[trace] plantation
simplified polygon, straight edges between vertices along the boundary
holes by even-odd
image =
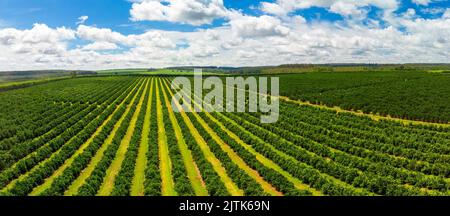
[[[309,73],[289,75],[280,75],[280,94],[296,100],[308,101],[315,104],[325,105],[330,107],[337,106],[346,110],[360,110],[366,113],[372,113],[384,116],[389,116],[398,118],[431,122],[442,123],[450,123],[450,102],[449,98],[450,92],[450,76],[444,73],[432,73],[408,71],[401,71],[399,72],[350,72],[328,73]]]
[[[145,196],[290,196],[421,195],[450,196],[450,130],[449,77],[440,73],[424,75],[420,72],[396,73],[392,72],[374,73],[315,73],[280,75],[281,95],[291,100],[280,100],[280,115],[278,123],[264,124],[260,122],[261,113],[174,112],[171,101],[175,91],[170,88],[172,78],[153,76],[113,76],[64,79],[21,89],[0,92],[0,194],[26,196]],[[369,115],[352,113],[352,109],[405,119],[442,123],[436,124],[410,121],[406,124],[386,118],[375,120]],[[306,104],[297,100],[332,106],[338,105],[347,112]],[[200,96],[183,92],[193,101]]]

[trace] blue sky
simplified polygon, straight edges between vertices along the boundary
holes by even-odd
[[[86,15],[90,17],[86,24],[90,24],[113,29],[124,34],[137,33],[141,33],[148,29],[156,29],[186,31],[194,31],[198,26],[185,25],[176,23],[148,21],[137,23],[130,21],[130,10],[132,3],[126,0],[0,0],[0,16],[2,20],[7,21],[9,27],[15,27],[20,29],[24,29],[32,27],[34,23],[45,23],[51,27],[56,27],[63,26],[76,28],[76,23],[79,16]],[[243,11],[249,14],[258,14],[256,10],[251,9],[251,6],[257,6],[259,1],[243,0],[233,0],[229,1],[224,1],[225,7]],[[223,20],[217,20],[211,25],[200,26],[204,28],[218,26],[223,24]]]
[[[319,63],[335,61],[346,62],[372,61],[393,62],[403,62],[416,55],[416,62],[435,61],[444,61],[448,43],[444,37],[448,30],[446,14],[450,14],[450,2],[446,0],[319,0],[222,0],[54,0],[0,0],[0,43],[3,36],[3,46],[11,48],[11,53],[0,55],[0,61],[9,62],[9,57],[31,55],[35,62],[32,66],[47,67],[83,67],[90,68],[143,66],[147,65],[170,66],[177,63],[190,64],[208,63],[225,65],[236,64],[242,65],[255,64],[300,63],[308,62]],[[434,60],[421,53],[407,53],[403,58],[398,52],[407,50],[391,44],[382,44],[381,33],[392,34],[393,38],[387,42],[396,43],[394,37],[404,36],[411,43],[423,40],[437,49],[433,51]],[[329,32],[343,38],[353,35],[355,41],[340,48],[339,40],[322,36],[320,32]],[[276,61],[262,53],[262,44],[270,47],[266,49],[277,50],[280,58]],[[422,25],[438,35],[434,38],[425,39],[425,32],[421,32],[417,29]],[[71,64],[70,55],[85,55],[84,61]],[[158,60],[135,60],[135,56],[144,53],[151,59],[157,56]],[[368,39],[363,38],[365,33],[375,31],[380,34]],[[411,51],[421,49],[415,44],[408,46]],[[161,60],[159,54],[164,53],[171,56]],[[81,16],[86,16],[85,22],[78,22]],[[89,58],[102,59],[104,63]],[[50,46],[57,47],[57,50],[50,50]],[[15,65],[5,67],[14,68],[21,66]],[[230,60],[230,56],[240,59]],[[351,56],[356,52],[360,56]],[[386,57],[389,52],[394,55]],[[110,63],[120,61],[120,64]],[[257,61],[248,61],[253,58]]]
[[[75,28],[78,17],[85,15],[90,16],[86,24],[94,25],[113,29],[124,34],[141,33],[149,29],[155,29],[185,31],[193,31],[200,27],[176,23],[156,21],[146,21],[137,23],[130,21],[130,10],[132,2],[125,0],[19,0],[0,0],[0,19],[7,23],[7,27],[14,27],[20,29],[24,29],[31,28],[34,23],[45,23],[50,27],[56,27],[63,26]],[[341,15],[331,12],[324,8],[318,7],[313,7],[294,11],[293,14],[301,15],[309,21],[325,20],[333,22],[344,18]],[[425,18],[432,18],[444,12],[443,11],[437,14],[424,13],[422,9],[439,8],[446,8],[450,7],[450,1],[440,1],[432,2],[425,6],[416,4],[409,0],[403,1],[396,13],[402,13],[411,8],[415,9],[418,15]],[[245,14],[254,15],[260,15],[264,13],[256,9],[261,2],[276,2],[273,0],[224,0],[225,7],[243,11]],[[208,28],[222,25],[225,21],[218,19],[214,23],[206,25],[200,26],[202,28]],[[371,13],[372,19],[377,14]],[[371,9],[376,12],[376,6]]]

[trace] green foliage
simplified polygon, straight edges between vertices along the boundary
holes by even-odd
[[[225,186],[218,175],[214,170],[211,164],[207,161],[191,133],[186,125],[183,120],[181,114],[176,113],[177,121],[178,121],[183,132],[184,137],[187,144],[192,152],[192,156],[196,162],[199,169],[202,177],[206,185],[209,195],[214,196],[228,196],[230,195]]]
[[[206,115],[202,113],[201,116],[203,117],[219,136],[222,139],[233,148],[234,151],[239,154],[242,159],[253,169],[257,170],[264,179],[269,182],[281,192],[285,195],[297,196],[306,195],[311,195],[311,192],[304,190],[299,190],[294,187],[293,183],[289,182],[286,178],[276,171],[270,168],[266,167],[257,160],[256,156],[247,151],[244,147],[240,145],[222,130],[217,124],[212,122]],[[243,135],[242,133],[238,135]]]
[[[376,121],[366,117],[282,101],[280,105],[280,120],[272,124],[262,124],[259,118],[261,113],[198,113],[199,117],[205,121],[215,134],[267,182],[284,195],[298,196],[311,195],[317,190],[325,195],[347,196],[370,195],[407,196],[412,195],[450,195],[450,128],[428,125],[404,125],[398,122],[387,120]],[[144,95],[144,102],[138,116],[130,144],[118,174],[115,179],[112,195],[128,196],[130,192],[139,145],[149,145],[145,175],[145,196],[161,196],[161,183],[158,139],[157,112],[151,111],[149,143],[141,143],[146,106],[156,107],[156,96],[148,103],[149,91],[139,87],[149,78],[123,77],[97,77],[62,80],[22,89],[0,92],[0,196],[27,195],[50,177],[56,177],[40,195],[58,196],[64,193],[90,163],[101,147],[106,147],[103,157],[79,190],[78,195],[90,196],[97,194],[104,181],[106,171],[110,166],[125,135],[140,98]],[[340,73],[310,73],[281,76],[281,93],[290,97],[331,106],[338,105],[346,109],[356,109],[404,118],[441,122],[446,121],[449,111],[448,97],[450,80],[446,73],[423,73],[400,68],[398,72]],[[218,158],[233,182],[248,195],[267,195],[257,181],[240,168],[192,113],[186,114],[214,155]],[[229,192],[210,162],[206,158],[180,113],[174,113],[183,136],[209,194],[215,196],[227,196]],[[188,177],[169,115],[167,104],[163,103],[163,116],[172,167],[172,173],[176,191],[180,195],[195,195]],[[303,189],[296,188],[290,179],[281,174],[287,173],[307,186]],[[258,153],[279,166],[274,169],[268,167],[258,156]],[[120,127],[110,143],[105,143],[116,125]],[[238,136],[241,142],[226,132],[222,126]],[[65,169],[54,172],[65,164]],[[117,125],[122,117],[124,122]],[[130,111],[125,115],[128,106]]]
[[[102,145],[112,131],[114,126],[126,110],[126,105],[130,103],[133,97],[129,96],[124,103],[125,105],[120,107],[113,115],[110,121],[106,123],[100,132],[83,152],[75,158],[71,165],[63,171],[63,173],[54,180],[49,188],[40,195],[47,195],[45,196],[54,195],[63,195],[64,193],[75,179],[79,176],[83,169],[87,167],[91,159]],[[132,88],[129,88],[124,94],[120,96],[115,104],[125,99],[125,97],[128,93],[136,93],[138,89],[137,88],[132,92],[131,92]],[[134,84],[129,87],[136,86]],[[113,105],[111,108],[115,108]]]
[[[377,113],[381,115],[413,120],[420,120],[432,122],[443,123],[450,122],[450,116],[443,113],[450,113],[450,100],[448,100],[450,92],[450,77],[445,74],[408,71],[401,71],[399,72],[378,72],[346,73],[310,73],[286,75],[280,75],[280,94],[291,98],[329,106],[338,106],[347,110],[361,110],[366,113]]]
[[[106,171],[109,167],[114,159],[117,151],[123,138],[125,135],[127,130],[130,125],[131,119],[135,111],[140,97],[143,93],[144,89],[143,87],[136,96],[136,98],[130,109],[128,113],[125,117],[124,120],[117,131],[112,141],[107,148],[101,160],[96,166],[94,170],[83,185],[79,190],[78,195],[83,196],[91,196],[96,195],[103,183],[103,179],[106,175]]]
[[[246,173],[237,166],[231,159],[221,148],[217,142],[209,135],[196,119],[191,112],[189,116],[195,126],[207,143],[208,143],[211,150],[214,154],[221,162],[227,171],[227,174],[231,177],[238,187],[244,190],[244,194],[247,196],[262,196],[267,195],[259,184]]]
[[[146,109],[145,110],[146,105],[147,107],[149,94],[148,93],[148,89],[144,89],[144,93],[145,95],[141,110],[140,110],[131,141],[124,160],[122,163],[120,170],[115,180],[114,184],[114,188],[112,192],[112,196],[126,196],[130,195],[131,183],[133,182],[129,179],[132,179],[134,175],[135,166],[137,155],[138,148],[140,144],[144,145],[145,143],[141,143],[142,128],[143,128],[144,121]]]
[[[147,164],[145,172],[145,180],[144,184],[145,188],[144,194],[147,196],[157,196],[161,195],[161,178],[159,166],[158,136],[157,124],[156,105],[156,90],[153,90],[152,111],[151,113],[150,132],[148,135],[149,141],[149,147],[148,151],[146,155],[148,160],[147,159]]]
[[[162,99],[163,114],[165,130],[167,135],[167,144],[169,148],[169,152],[172,164],[172,173],[175,185],[175,189],[178,194],[182,196],[190,196],[195,195],[194,191],[190,182],[187,174],[185,165],[181,155],[180,150],[178,147],[178,143],[177,139],[175,135],[175,131],[169,117],[169,113],[167,108],[167,104]],[[166,90],[163,87],[161,90],[162,91]],[[163,98],[163,95],[160,96]]]
[[[83,117],[80,121],[77,114],[74,119],[76,123],[68,129],[66,128],[63,133],[58,136],[47,144],[37,150],[36,154],[31,154],[31,156],[21,160],[15,165],[1,173],[1,180],[2,185],[6,185],[11,180],[19,175],[28,171],[27,176],[14,184],[9,190],[12,194],[19,195],[25,195],[31,192],[34,186],[43,182],[44,179],[49,176],[71,156],[72,156],[79,147],[91,136],[107,117],[111,114],[114,109],[114,106],[105,106],[108,104],[122,100],[121,94],[123,89],[119,88],[117,91],[112,91],[110,96],[105,94],[104,99],[98,101],[102,104],[96,106],[91,106],[96,108]],[[44,163],[37,166],[40,161],[44,161]],[[122,87],[127,88],[127,86]]]

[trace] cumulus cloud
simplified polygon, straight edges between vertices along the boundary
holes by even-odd
[[[225,17],[225,23],[220,26],[200,28],[186,32],[177,31],[151,30],[138,34],[123,34],[112,29],[80,24],[74,29],[63,27],[51,28],[44,24],[36,24],[31,28],[22,30],[13,28],[0,29],[0,70],[46,69],[51,68],[80,69],[94,69],[135,67],[161,67],[183,65],[208,65],[231,66],[272,65],[291,63],[328,63],[355,62],[359,63],[447,62],[450,55],[450,8],[431,18],[423,18],[413,8],[400,13],[392,13],[398,6],[396,1],[366,0],[355,1],[349,0],[330,1],[326,0],[281,0],[271,3],[262,4],[260,9],[272,7],[271,13],[262,13],[262,15],[250,15],[240,11],[234,11],[223,7],[222,1],[197,0],[203,9],[197,11],[200,16],[187,16],[191,25],[198,25],[208,23],[218,17]],[[329,22],[318,20],[309,23],[304,17],[290,13],[294,10],[313,6],[323,7],[347,18],[337,22]],[[155,2],[162,5],[164,13],[161,19],[171,22],[180,23],[183,16],[168,15],[175,9],[185,11],[174,14],[183,14],[193,10],[177,8],[178,1],[163,1],[133,0],[134,5]],[[373,20],[369,23],[353,22],[353,18],[365,17],[368,5],[380,8],[382,12],[391,11],[388,15],[382,17],[385,21],[382,25]],[[223,12],[218,16],[209,16],[209,12],[200,13],[201,10],[209,10],[212,4],[218,4]],[[80,41],[88,43],[83,46],[76,46]]]
[[[29,44],[40,44],[44,43],[49,44],[54,44],[65,41],[70,40],[75,38],[75,32],[72,30],[64,27],[53,29],[44,24],[34,24],[32,29],[26,30],[21,31],[13,28],[7,28],[0,31],[0,44],[7,45],[22,44],[20,43]]]
[[[397,8],[398,4],[397,0],[278,0],[275,2],[261,2],[261,10],[269,14],[284,16],[296,10],[305,9],[313,7],[320,7],[329,9],[330,11],[344,16],[357,15],[361,15],[364,11],[363,7],[369,6],[373,6],[377,7],[381,9],[392,10]]]
[[[92,50],[96,51],[109,50],[113,50],[118,48],[118,46],[116,44],[107,42],[96,42],[83,46],[82,50]]]
[[[208,24],[212,23],[215,19],[227,16],[227,10],[223,4],[223,0],[142,0],[134,2],[130,11],[132,21],[165,21],[176,22],[185,24],[198,25]]]
[[[166,36],[167,33],[163,31],[149,31],[139,35],[130,35],[126,37],[128,41],[124,44],[131,46],[148,47],[154,47],[171,49],[176,48],[176,42],[172,40]]]
[[[77,29],[76,33],[78,37],[85,40],[102,42],[117,43],[126,43],[127,37],[117,32],[112,31],[111,29],[103,28],[91,27],[93,26],[79,25]]]
[[[171,41],[169,38],[165,37],[164,32],[160,31],[148,31],[142,34],[137,35],[133,34],[128,35],[124,35],[118,32],[112,31],[111,29],[103,28],[99,28],[91,26],[80,25],[77,29],[76,33],[79,38],[85,40],[96,42],[106,43],[113,44],[119,44],[132,47],[134,46],[147,47],[152,47],[152,46],[164,48],[175,48],[176,46],[175,42]]]
[[[231,16],[230,23],[231,27],[233,31],[237,36],[242,37],[257,37],[280,36],[285,36],[289,34],[290,30],[289,28],[283,25],[280,19],[270,16],[265,15],[258,17],[248,16],[240,14],[236,14]]]
[[[363,14],[363,11],[356,6],[356,5],[351,3],[345,2],[339,1],[341,2],[336,2],[336,3],[331,5],[330,7],[330,11],[335,13],[340,14],[344,16],[359,16]]]

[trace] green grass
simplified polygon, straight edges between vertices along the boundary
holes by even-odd
[[[138,104],[136,110],[131,119],[130,124],[125,135],[120,144],[119,148],[113,161],[107,171],[101,187],[98,193],[99,196],[109,196],[114,189],[114,185],[115,179],[121,168],[121,166],[124,160],[134,132],[136,123],[146,94],[142,94]],[[145,92],[148,88],[148,80],[147,80],[144,88]]]
[[[130,97],[130,93],[119,105],[115,110],[102,124],[90,138],[67,160],[66,160],[64,164],[54,172],[51,176],[47,178],[43,184],[33,189],[33,190],[30,194],[30,196],[36,196],[40,194],[49,188],[52,184],[54,180],[64,172],[64,170],[70,166],[77,157],[78,155],[82,154],[85,149],[94,141],[95,137],[97,137],[103,129],[106,124],[110,121],[114,115],[125,102],[128,97]]]
[[[34,85],[39,84],[48,83],[46,82],[61,80],[71,78],[69,77],[59,77],[55,78],[47,78],[35,79],[23,81],[14,81],[0,80],[0,90],[4,89],[25,87]]]
[[[122,116],[119,120],[115,125],[111,133],[107,138],[101,147],[97,152],[95,155],[91,160],[89,164],[82,172],[78,177],[71,185],[65,193],[66,196],[72,196],[77,194],[79,189],[85,182],[89,177],[94,170],[97,165],[101,160],[105,151],[106,151],[109,145],[113,140],[117,131],[124,120],[126,116],[130,110],[132,105],[136,99],[137,97],[137,92],[133,97],[132,101],[130,103],[127,107],[126,110]],[[142,88],[143,82],[140,87],[138,88]]]
[[[245,143],[235,134],[231,131],[226,128],[220,121],[215,118],[209,113],[205,112],[206,116],[210,119],[215,123],[219,125],[220,128],[239,144],[252,154],[256,156],[254,157],[265,166],[272,169],[276,171],[288,179],[297,188],[302,190],[306,190],[310,191],[313,195],[317,196],[321,196],[322,194],[321,192],[310,187],[294,177],[292,175],[285,171],[275,163],[269,159],[265,157],[252,148],[253,147]],[[247,167],[244,161],[228,146],[221,140],[222,147],[223,149],[225,145],[226,150],[224,149],[236,163],[254,178],[257,178],[261,183],[261,177],[252,172],[251,168]],[[216,113],[227,121],[238,126],[241,130],[245,130],[241,126],[233,122],[232,120],[220,113]],[[276,193],[270,185],[264,184],[265,191],[272,192],[272,195],[281,195]],[[210,127],[208,132],[215,133]],[[202,120],[203,124],[207,126],[207,123]],[[199,119],[202,119],[194,113]],[[251,134],[250,136],[257,137]],[[216,136],[212,136],[218,138],[217,134]]]
[[[166,103],[170,119],[173,126],[178,143],[178,146],[180,150],[186,170],[189,179],[196,195],[199,196],[207,196],[208,192],[203,182],[202,176],[199,173],[192,155],[185,141],[180,127],[174,113],[166,93],[167,92],[163,91],[164,99],[165,103]]]
[[[233,181],[228,175],[226,170],[223,166],[219,159],[215,156],[211,150],[208,145],[199,132],[195,127],[185,112],[180,112],[181,115],[186,125],[189,129],[192,135],[195,139],[205,157],[207,161],[209,161],[229,192],[233,196],[243,196],[244,193],[242,189],[239,189]],[[173,92],[169,92],[171,96],[173,96]],[[178,102],[176,106],[181,106]]]
[[[160,168],[162,184],[162,192],[161,190],[163,196],[175,196],[178,194],[175,190],[175,185],[173,180],[172,169],[172,163],[169,154],[169,149],[167,145],[167,135],[164,127],[162,102],[160,94],[160,91],[162,91],[162,87],[159,85],[157,85],[157,89],[156,98],[157,102],[156,106],[158,127],[158,142],[159,150]]]
[[[426,72],[433,73],[450,73],[450,70],[429,70]]]
[[[265,144],[266,146],[278,155],[288,160],[300,162],[295,158],[287,153],[280,150],[273,146],[272,144],[268,143],[261,138],[253,134],[243,127],[232,120],[228,118],[223,118],[226,119],[239,128],[242,132],[256,140],[258,140]],[[321,175],[322,175],[329,179],[335,184],[343,186],[352,188],[359,192],[362,192],[366,190],[363,188],[356,188],[351,185],[348,184],[326,173],[321,173]],[[309,190],[315,195],[318,195],[319,191],[310,190],[308,187],[310,187],[306,185],[301,185],[301,189],[304,189]],[[313,168],[313,166],[309,164],[303,163],[305,165],[311,168]],[[248,123],[248,122],[249,121],[245,120],[244,121]],[[266,132],[270,134],[273,132]],[[256,126],[251,123],[250,124],[254,126]]]
[[[284,170],[278,165],[272,161],[256,151],[252,146],[247,144],[239,138],[239,136],[235,134],[224,126],[220,121],[213,117],[209,112],[205,114],[214,122],[219,125],[220,128],[239,144],[248,151],[255,156],[256,159],[265,166],[272,169],[276,171],[285,177],[289,181],[294,184],[297,189],[310,191],[314,196],[321,196],[322,194],[321,192],[300,181],[300,180],[292,176],[291,174]],[[224,115],[220,113],[216,113],[227,121],[232,124],[238,127],[242,130],[246,130],[240,126]],[[250,134],[248,135],[254,138],[258,138],[254,135]]]
[[[101,75],[166,75],[187,76],[191,76],[195,73],[194,72],[190,70],[183,70],[163,69],[150,70],[146,69],[113,69],[115,70],[110,70],[96,71]],[[223,73],[203,72],[203,75],[220,75]]]
[[[117,188],[122,171],[128,170],[126,177],[132,188],[131,194],[141,196],[150,188],[148,195],[181,195],[183,190],[179,185],[189,186],[189,194],[201,195],[216,194],[216,185],[220,185],[220,194],[241,195],[246,188],[231,168],[239,167],[239,172],[249,176],[270,192],[270,185],[276,185],[278,189],[283,190],[284,183],[289,184],[288,192],[294,188],[309,192],[313,195],[349,195],[356,194],[379,195],[449,195],[450,175],[450,147],[449,124],[425,122],[377,113],[365,113],[340,106],[343,100],[349,100],[349,104],[355,104],[363,99],[354,99],[359,95],[370,98],[389,98],[410,87],[407,95],[398,103],[405,103],[419,96],[435,98],[435,106],[441,105],[445,108],[438,112],[445,117],[448,106],[438,98],[447,98],[448,74],[443,70],[437,69],[432,72],[310,73],[281,75],[280,122],[270,125],[260,124],[259,113],[227,113],[177,114],[171,108],[171,97],[175,93],[170,88],[170,79],[154,76],[111,76],[67,79],[0,93],[2,111],[0,117],[2,132],[9,127],[24,131],[34,129],[17,125],[14,120],[48,118],[39,112],[58,103],[75,106],[79,101],[96,109],[103,94],[97,93],[104,86],[109,88],[101,91],[108,92],[119,83],[121,99],[128,103],[119,102],[109,103],[108,114],[115,114],[113,123],[110,115],[100,115],[104,122],[95,122],[95,127],[88,130],[82,141],[71,144],[70,155],[53,147],[50,153],[39,149],[48,145],[44,142],[26,151],[31,156],[12,155],[32,163],[21,169],[17,163],[6,164],[18,172],[0,171],[4,184],[2,192],[9,192],[13,195],[26,195],[53,194],[55,188],[59,194],[70,183],[72,192],[65,195],[77,195],[79,186],[86,184],[85,180],[96,181],[102,195],[110,195],[111,185]],[[108,159],[111,165],[104,168],[100,179],[89,178],[93,171],[98,168],[98,161],[105,160],[104,150],[112,147],[111,139],[122,138],[113,142],[115,148]],[[64,188],[51,184],[55,178],[59,181],[66,170],[74,168],[74,159],[82,155],[86,157],[68,181],[63,182]],[[137,130],[129,131],[144,123],[140,142],[132,142],[128,150],[126,143]],[[32,107],[28,101],[46,104],[33,115],[25,115]],[[68,134],[61,144],[71,143],[82,133]],[[91,149],[92,139],[100,133],[102,137],[87,155],[86,150]],[[319,100],[309,102],[300,96],[316,96]],[[123,169],[125,161],[136,163],[135,167]],[[319,103],[324,99],[336,99],[336,104]],[[141,93],[144,89],[147,94],[156,94],[148,98],[149,106],[144,106],[148,96]],[[33,140],[48,132],[49,128],[35,136],[28,139]],[[102,127],[108,124],[108,134],[102,133]],[[373,88],[383,92],[389,90],[390,94],[379,94]],[[157,174],[147,173],[150,165]],[[398,101],[385,102],[386,108]],[[427,108],[417,104],[414,109],[418,110]],[[1,156],[0,164],[9,158]],[[128,158],[129,152],[138,153]],[[42,156],[35,156],[37,149]],[[271,174],[280,174],[273,179]],[[130,89],[141,90],[136,93]],[[139,123],[135,125],[136,115]],[[154,144],[149,144],[154,137]],[[178,172],[181,166],[183,172]],[[335,95],[342,94],[342,98]]]
[[[450,92],[450,76],[444,72],[437,73],[432,73],[409,71],[391,72],[331,73],[310,73],[283,75],[279,75],[280,81],[280,95],[285,96],[293,100],[297,100],[330,107],[338,106],[345,110],[360,110],[367,114],[372,114],[419,121],[424,121],[436,123],[446,123],[450,122],[450,115],[444,115],[450,112],[450,100],[448,100],[448,92]]]
[[[264,191],[274,196],[278,196],[283,195],[274,188],[271,184],[267,182],[260,176],[258,172],[254,170],[246,164],[244,160],[227,144],[215,133],[213,129],[209,127],[207,123],[196,113],[192,111],[192,113],[205,130],[219,145],[223,151],[227,153],[227,154],[236,165],[245,172],[251,177],[258,183],[260,184]],[[199,105],[194,102],[195,105],[195,106],[199,106]],[[191,98],[192,102],[195,98]],[[166,82],[167,89],[168,87]]]
[[[136,74],[143,73],[149,71],[146,69],[112,69],[110,70],[103,70],[97,71],[98,74],[103,75],[110,75],[117,74],[121,75],[126,74]]]
[[[155,80],[152,78],[151,82],[148,105],[146,108],[146,114],[143,127],[142,133],[142,137],[138,152],[135,169],[135,174],[131,188],[131,192],[130,192],[132,196],[143,196],[144,194],[145,171],[147,164],[147,154],[149,147],[149,137],[148,137],[150,130],[151,116],[152,108],[153,92]]]

